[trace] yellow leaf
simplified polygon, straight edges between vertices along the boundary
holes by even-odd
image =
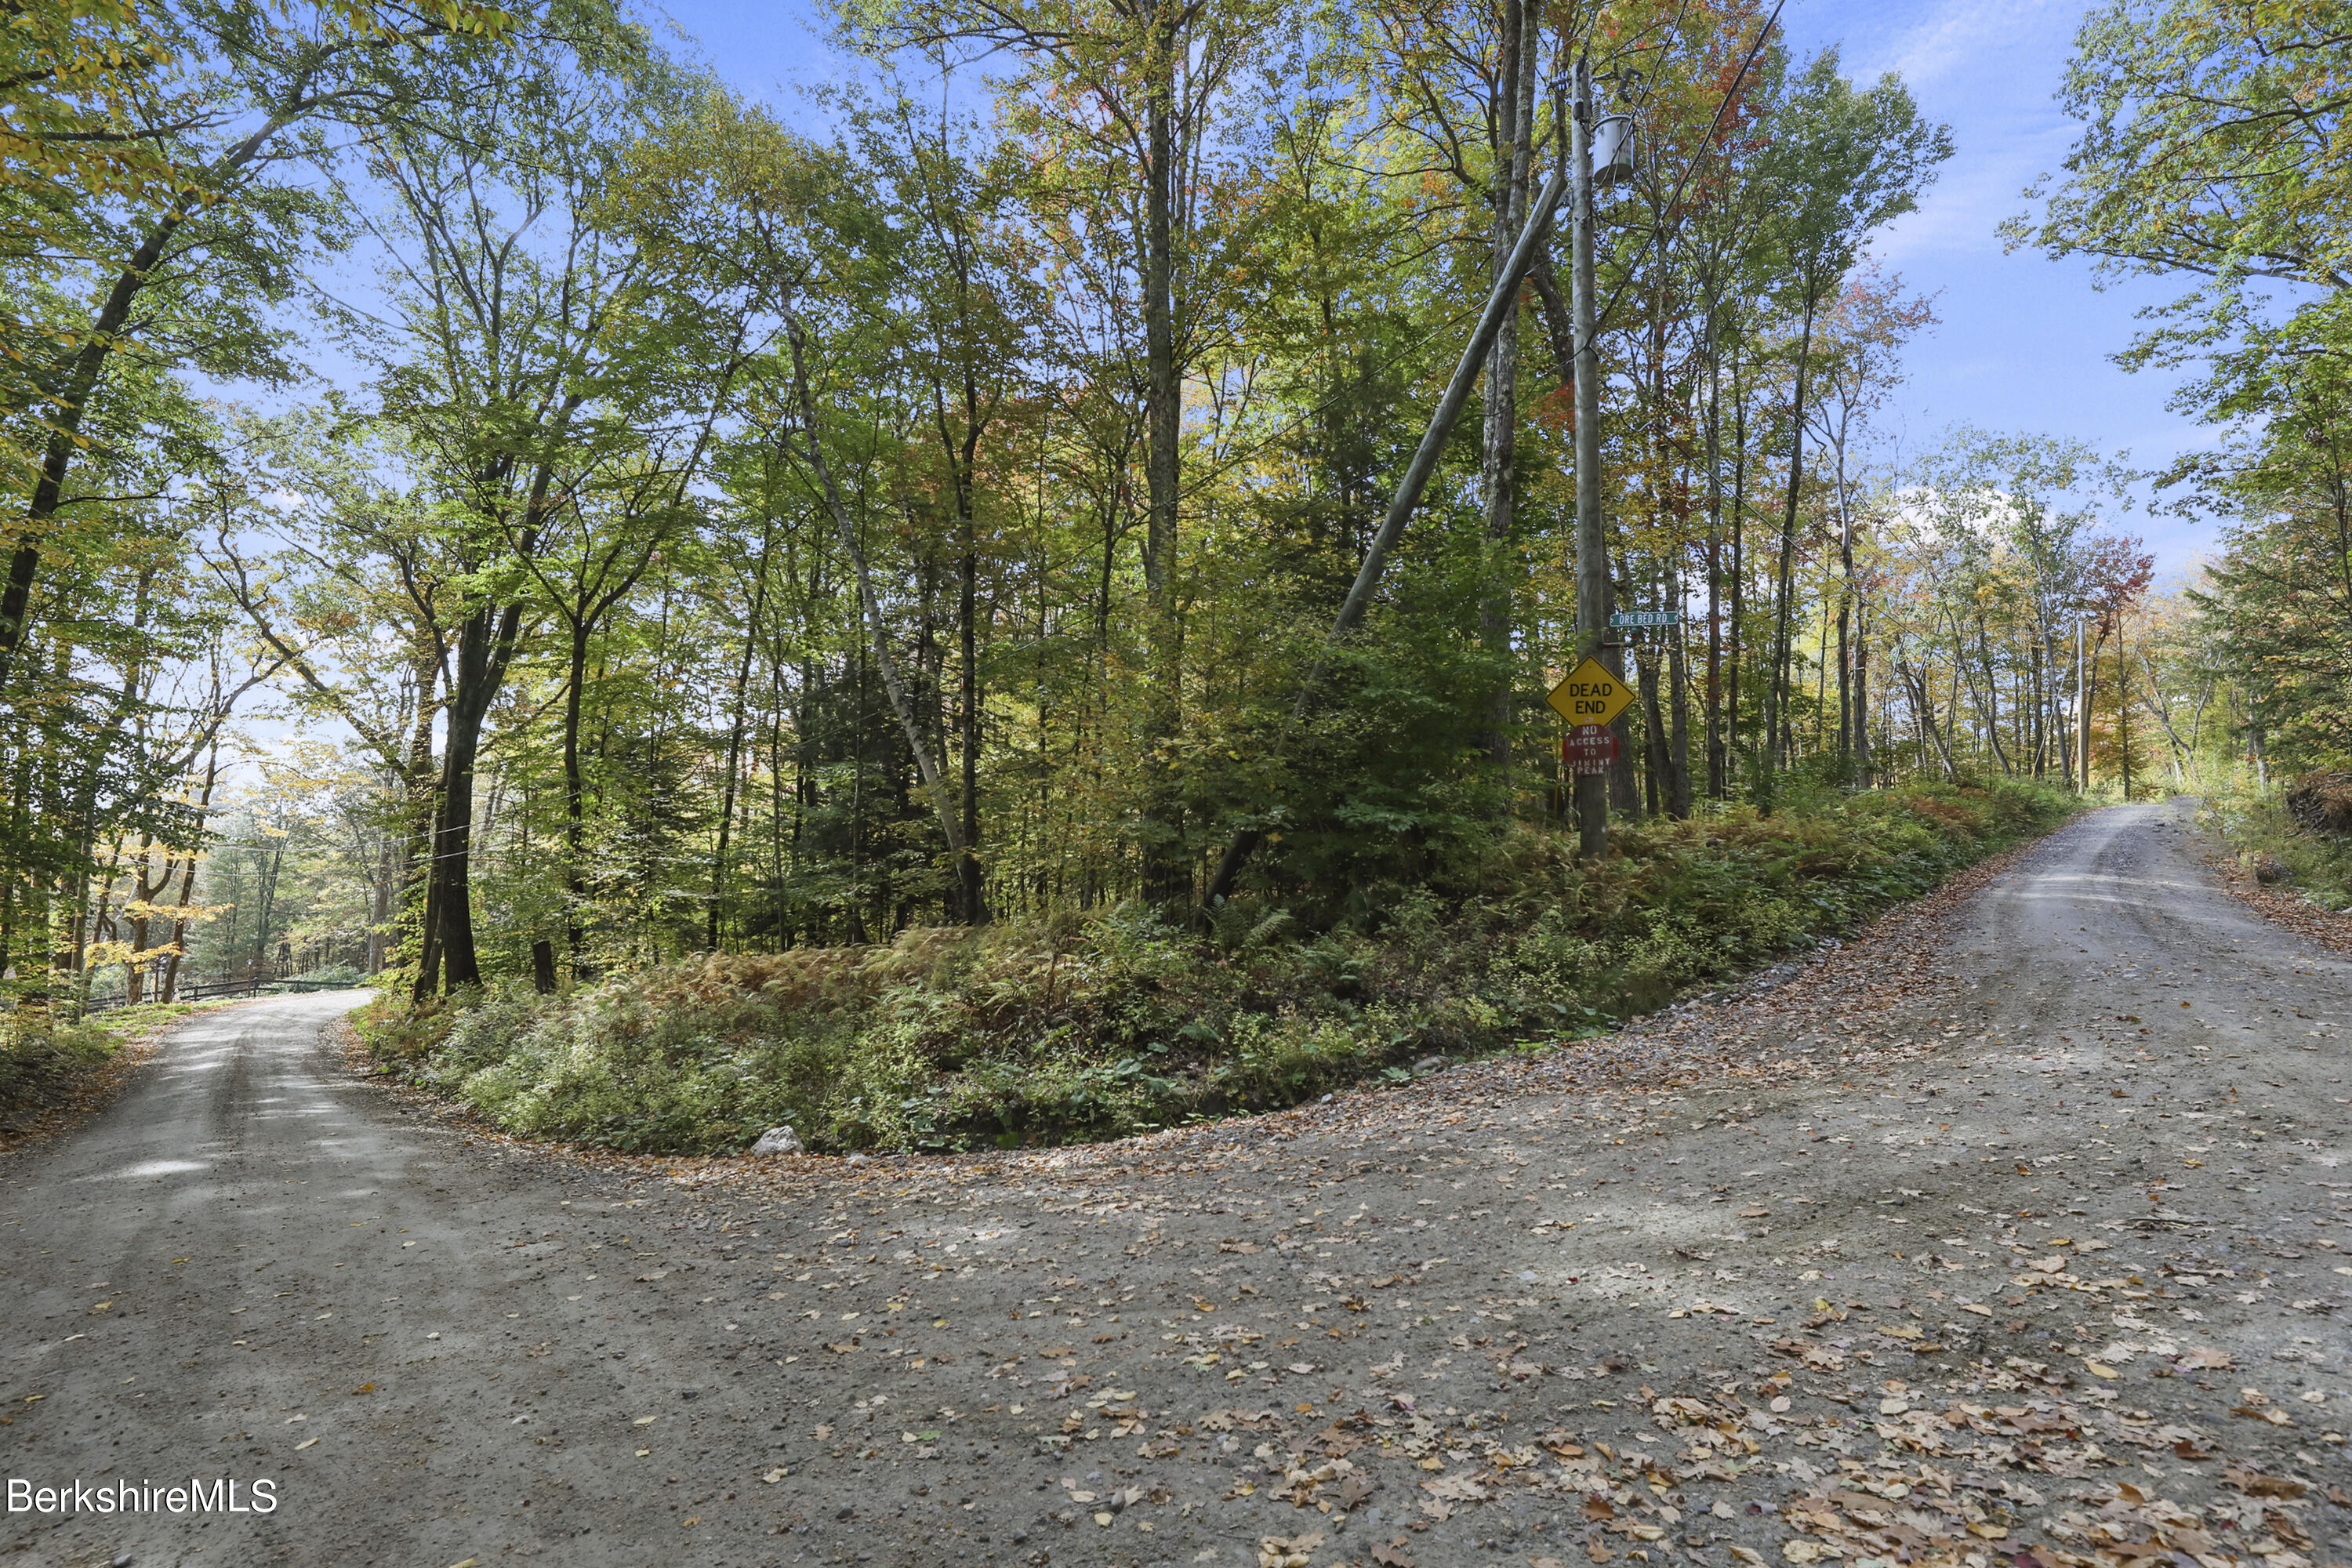
[[[2095,1375],[2103,1379],[2114,1380],[2120,1374],[2114,1369],[2095,1361],[2085,1361],[2086,1369]]]

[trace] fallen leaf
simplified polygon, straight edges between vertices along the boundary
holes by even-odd
[[[1450,1475],[1422,1483],[1423,1489],[1434,1498],[1449,1501],[1485,1501],[1491,1495],[1468,1475]]]
[[[2085,1360],[2085,1368],[2093,1374],[2103,1379],[2113,1380],[2120,1375],[2115,1369],[2096,1361]]]
[[[2225,1469],[2223,1479],[2226,1483],[2253,1497],[2269,1497],[2293,1500],[2304,1497],[2310,1489],[2306,1484],[2291,1479],[2267,1475],[2252,1468],[2233,1466]]]

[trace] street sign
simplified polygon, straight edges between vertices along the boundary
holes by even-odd
[[[1624,681],[1612,674],[1594,658],[1587,658],[1549,693],[1548,701],[1573,725],[1605,725],[1611,722],[1633,701],[1633,692]]]
[[[1600,774],[1607,773],[1619,753],[1619,740],[1612,731],[1600,725],[1579,725],[1561,740],[1561,755],[1563,765],[1570,774]]]
[[[1612,628],[1672,626],[1680,624],[1682,612],[1675,610],[1657,610],[1654,611],[1634,611],[1612,613],[1609,624]]]

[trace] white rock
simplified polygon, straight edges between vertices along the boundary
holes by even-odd
[[[755,1156],[801,1153],[804,1152],[803,1144],[793,1129],[788,1126],[779,1126],[766,1130],[748,1152]]]

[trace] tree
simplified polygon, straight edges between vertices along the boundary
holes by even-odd
[[[284,330],[267,321],[265,309],[283,298],[329,211],[303,175],[320,152],[309,134],[319,124],[379,123],[429,96],[426,46],[444,41],[478,55],[512,25],[506,12],[458,0],[425,10],[377,0],[318,8],[283,24],[238,5],[205,0],[172,9],[169,35],[151,33],[126,5],[100,9],[113,26],[82,37],[70,21],[9,31],[10,48],[29,50],[6,85],[14,100],[32,99],[29,128],[15,133],[37,175],[35,194],[10,193],[0,262],[35,271],[6,321],[0,417],[26,488],[0,602],[0,692],[5,694],[32,607],[31,594],[69,497],[66,480],[89,443],[82,428],[123,351],[153,362],[189,363],[215,376],[284,377]],[[26,223],[29,212],[62,206],[65,222]]]
[[[1931,300],[1901,297],[1899,278],[1881,277],[1872,266],[1849,278],[1822,322],[1825,351],[1812,426],[1815,439],[1831,453],[1830,492],[1838,531],[1839,569],[1837,595],[1838,754],[1849,758],[1865,779],[1869,771],[1867,621],[1871,602],[1866,584],[1867,541],[1864,545],[1865,572],[1857,573],[1856,449],[1869,419],[1898,381],[1900,350],[1912,334],[1935,322]]]
[[[1078,181],[1139,194],[1140,204],[1109,203],[1095,214],[1122,224],[1142,318],[1140,376],[1147,500],[1142,565],[1150,609],[1146,735],[1159,783],[1139,832],[1148,897],[1169,903],[1189,896],[1191,878],[1175,752],[1183,700],[1183,590],[1180,564],[1183,381],[1207,341],[1206,281],[1213,273],[1220,215],[1209,203],[1208,168],[1234,105],[1236,77],[1281,38],[1290,16],[1273,0],[925,0],[895,9],[874,37],[944,54],[961,47],[1010,54],[1021,68],[1004,86],[1019,128],[1047,144]]]
[[[1787,308],[1797,315],[1786,498],[1780,540],[1771,676],[1766,689],[1763,801],[1769,807],[1772,773],[1784,758],[1798,507],[1802,481],[1806,402],[1816,315],[1852,268],[1865,236],[1916,206],[1917,196],[1952,150],[1948,130],[1923,122],[1907,90],[1891,75],[1860,93],[1839,73],[1833,51],[1818,58],[1799,74],[1777,120],[1763,176],[1775,190],[1775,252],[1786,273]]]

